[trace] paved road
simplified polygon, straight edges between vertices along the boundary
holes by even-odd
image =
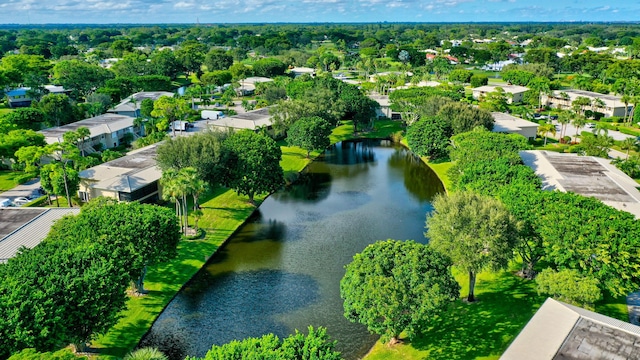
[[[627,138],[636,138],[635,136],[624,134],[617,131],[609,130],[607,135],[613,137],[613,139],[617,141],[621,141]],[[568,123],[566,126],[565,134],[574,138],[577,131],[576,127]],[[560,137],[560,131],[561,125],[555,120],[551,122],[556,125],[557,131],[556,137]],[[580,129],[580,132],[587,131],[592,131],[595,129],[589,129],[585,127]]]
[[[0,198],[7,198],[13,201],[15,198],[22,197],[35,197],[40,196],[38,192],[39,187],[41,186],[39,178],[34,179],[30,180],[23,184],[19,185],[12,189],[4,192],[0,194]]]

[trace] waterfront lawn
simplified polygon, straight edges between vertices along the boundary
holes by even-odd
[[[123,311],[121,320],[104,335],[97,338],[91,345],[100,354],[99,359],[116,359],[122,357],[136,346],[162,311],[187,281],[193,277],[196,273],[234,231],[243,224],[256,208],[247,203],[247,196],[238,196],[233,190],[217,187],[201,198],[201,205],[203,213],[198,226],[205,230],[205,239],[192,241],[184,240],[178,244],[178,256],[169,262],[149,267],[145,282],[145,289],[150,292],[143,297],[131,296],[127,301],[127,309]],[[280,142],[283,154],[281,165],[286,175],[301,171],[313,158],[318,156],[321,152],[312,152],[308,160],[305,151],[297,147],[287,147],[285,143]],[[399,122],[385,121],[377,121],[375,131],[360,135],[373,138],[386,137],[393,132],[400,131]],[[332,143],[353,138],[353,127],[351,122],[346,121],[334,130],[331,139]],[[265,195],[255,197],[258,204],[264,200]]]
[[[438,360],[497,359],[526,324],[544,301],[545,297],[537,294],[534,281],[526,280],[514,275],[512,270],[494,273],[486,272],[479,274],[476,286],[477,303],[469,304],[459,299],[447,313],[431,322],[427,331],[409,342],[391,347],[377,342],[364,360],[394,360],[433,359]],[[628,322],[625,297],[615,298],[608,297],[596,306],[596,311]],[[468,276],[458,271],[454,271],[455,278],[462,286],[461,299],[465,299],[468,292]]]
[[[248,218],[255,208],[248,203],[246,196],[239,196],[232,190],[224,188],[216,188],[201,199],[202,203],[203,216],[198,225],[206,231],[205,240],[188,241],[183,239],[178,246],[178,257],[169,262],[150,267],[145,280],[145,287],[150,293],[142,297],[130,296],[127,302],[127,308],[122,314],[122,319],[103,336],[99,338],[91,344],[100,354],[100,358],[107,359],[120,358],[133,349],[148,330],[156,318],[187,281],[203,266],[206,261],[229,236]],[[263,201],[264,197],[256,197],[257,202]]]
[[[455,164],[450,161],[436,161],[432,162],[425,159],[423,159],[428,165],[436,174],[439,178],[441,182],[442,182],[446,192],[452,191],[452,182],[448,175],[448,170]]]

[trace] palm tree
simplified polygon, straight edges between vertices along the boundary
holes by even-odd
[[[631,96],[627,94],[623,94],[621,98],[621,100],[625,105],[625,110],[623,119],[623,123],[626,123],[627,121],[628,110],[628,106],[631,100]]]
[[[80,143],[80,146],[81,154],[84,158],[85,155],[84,148],[85,139],[89,138],[91,134],[89,129],[86,127],[80,127],[75,131],[78,135],[78,139]]]
[[[557,120],[560,125],[561,123],[561,129],[560,138],[564,138],[566,131],[567,123],[568,125],[571,121],[571,116],[569,112],[564,112],[560,113]]]
[[[554,125],[550,123],[546,123],[544,124],[539,126],[538,129],[538,133],[544,135],[544,146],[546,146],[548,137],[546,136],[550,133],[554,135],[555,137],[556,131],[555,125]]]
[[[182,196],[183,188],[180,182],[180,175],[178,171],[172,168],[163,171],[160,181],[161,186],[162,184],[162,195],[165,200],[169,200],[175,202],[176,210],[176,215],[180,221],[182,229],[183,223],[182,216],[183,212],[181,200]]]
[[[602,99],[598,98],[594,98],[592,101],[592,108],[595,113],[595,111],[602,112],[597,110],[602,110],[606,105],[606,104]]]
[[[140,135],[142,129],[144,129],[144,125],[145,121],[142,117],[137,117],[133,119],[134,132],[138,135]]]
[[[125,356],[123,360],[168,360],[168,357],[158,350],[154,348],[146,347],[148,348],[141,348],[131,352]]]
[[[568,108],[570,97],[567,92],[563,92],[565,91],[559,93],[559,99],[560,97],[563,101],[563,106],[567,106]]]
[[[638,141],[634,138],[627,138],[620,143],[620,147],[622,150],[626,150],[626,158],[628,161],[630,150],[636,148],[637,142]]]
[[[575,117],[572,122],[575,127],[576,127],[576,131],[574,139],[574,142],[577,142],[577,137],[579,133],[581,128],[582,128],[586,125],[587,121],[585,117],[580,115],[579,115]]]

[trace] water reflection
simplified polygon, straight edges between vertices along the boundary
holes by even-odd
[[[309,325],[327,327],[329,335],[338,342],[337,348],[345,359],[356,359],[364,355],[376,339],[363,325],[350,323],[343,316],[342,301],[339,296],[339,282],[344,274],[344,266],[370,243],[389,238],[426,242],[423,235],[425,216],[431,209],[430,198],[443,189],[437,177],[423,164],[404,149],[390,143],[372,140],[340,143],[328,149],[322,158],[309,165],[299,183],[266,199],[255,214],[178,295],[161,315],[142,343],[171,350],[171,359],[183,359],[182,355],[203,356],[212,345],[272,332],[281,337],[286,337],[296,329],[304,331]]]
[[[207,283],[196,283],[194,287],[182,293],[180,301],[172,301],[140,344],[140,347],[151,345],[157,347],[172,359],[183,359],[188,355],[203,355],[214,344],[220,344],[247,337],[258,337],[271,332],[282,334],[289,333],[288,327],[277,319],[279,314],[287,313],[312,304],[318,299],[318,285],[312,277],[272,270],[220,274]]]

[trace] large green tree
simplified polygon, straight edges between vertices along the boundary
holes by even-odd
[[[340,292],[344,302],[344,314],[350,321],[364,324],[371,332],[381,335],[381,340],[396,343],[403,332],[412,335],[416,332],[427,327],[429,320],[443,312],[449,304],[458,298],[460,287],[451,274],[451,262],[447,257],[432,250],[427,246],[411,241],[386,240],[377,242],[366,247],[363,252],[355,255],[352,262],[346,266],[346,272],[340,283]]]
[[[72,93],[84,98],[96,89],[104,85],[106,81],[114,77],[112,72],[97,65],[90,64],[86,62],[78,60],[65,60],[57,62],[53,69],[53,76],[59,84],[72,91]]]
[[[2,121],[8,122],[10,124],[14,125],[16,129],[35,130],[40,130],[44,121],[44,114],[40,110],[33,108],[18,108],[4,115]]]
[[[438,117],[425,117],[416,122],[407,129],[407,139],[412,151],[421,156],[427,156],[432,160],[446,157],[448,154],[449,139],[452,134],[452,130],[449,124],[445,121]]]
[[[205,57],[204,64],[206,66],[208,71],[227,70],[233,63],[233,57],[225,52],[224,50],[220,49],[213,48],[207,53]]]
[[[287,133],[287,141],[290,146],[298,146],[307,151],[307,159],[311,151],[322,150],[328,147],[330,143],[329,135],[331,134],[331,125],[325,120],[319,117],[316,116],[312,117],[305,117],[298,120],[290,127]]]
[[[487,269],[497,270],[505,267],[513,256],[513,249],[516,244],[518,234],[515,220],[506,208],[500,201],[493,198],[466,191],[453,192],[449,196],[443,195],[437,196],[433,203],[434,211],[427,218],[427,230],[426,235],[433,249],[450,257],[455,265],[469,274],[469,293],[467,299],[470,303],[475,301],[474,292],[476,276],[480,271]]]
[[[280,188],[284,183],[284,177],[280,162],[282,155],[281,149],[274,140],[267,136],[247,130],[243,130],[233,134],[224,142],[223,147],[225,154],[225,160],[223,181],[225,185],[235,190],[238,194],[247,195],[250,203],[254,205],[254,195],[274,191]]]

